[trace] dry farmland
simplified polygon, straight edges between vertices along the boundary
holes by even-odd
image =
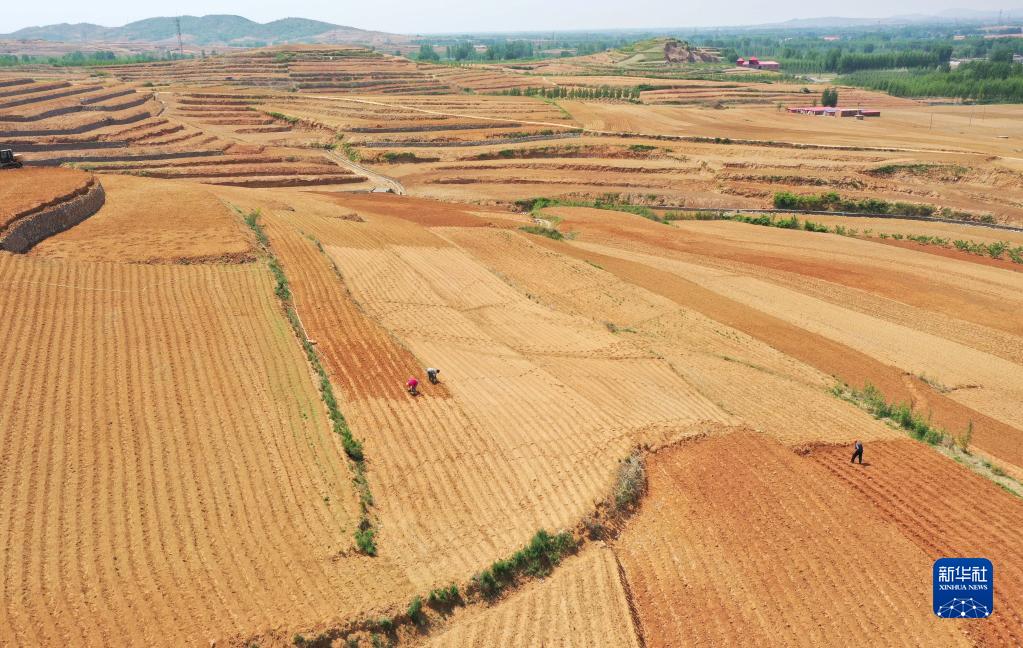
[[[788,114],[778,108],[807,96],[800,85],[648,78],[606,53],[510,69],[496,65],[432,65],[342,45],[283,47],[75,72],[0,73],[0,148],[15,148],[26,167],[0,175],[0,645],[495,646],[861,645],[1003,646],[1023,643],[1019,529],[1023,514],[1023,113],[1018,106],[934,106],[865,91],[843,90],[844,101],[881,108],[881,118],[858,120]],[[931,610],[931,563],[945,556],[987,556],[998,573],[993,616],[964,622],[937,619]],[[927,207],[943,221],[879,215],[800,214],[797,221],[722,217],[735,211],[768,209],[781,191]],[[544,100],[522,88],[576,88],[570,98]],[[659,85],[630,100],[596,88]],[[848,462],[856,439],[866,444],[863,465]],[[439,384],[426,382],[425,367],[440,367]]]

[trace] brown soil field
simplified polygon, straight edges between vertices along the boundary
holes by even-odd
[[[586,554],[568,559],[554,576],[510,597],[499,606],[471,616],[453,618],[450,628],[423,644],[432,648],[450,647],[469,648],[548,646],[619,646],[623,648],[640,648],[640,644],[633,628],[628,604],[615,557],[608,548],[596,548]]]
[[[1015,532],[1023,518],[1023,503],[1017,498],[923,446],[906,440],[873,444],[865,458],[872,465],[866,470],[847,470],[844,449],[822,447],[814,450],[807,456],[854,491],[858,499],[869,503],[880,517],[896,528],[931,559],[946,556],[988,556],[1000,566],[997,611],[990,617],[990,623],[976,623],[965,626],[967,634],[981,645],[1014,645],[1023,641],[1023,593],[1020,588],[1023,557]]]
[[[436,65],[340,44],[249,49],[91,71],[32,65],[0,74],[0,137],[28,163],[24,170],[0,172],[0,225],[101,181],[106,201],[91,217],[36,244],[26,255],[0,254],[0,419],[0,645],[432,646],[1015,645],[1023,642],[1020,543],[1023,453],[1023,266],[1014,262],[1023,233],[962,223],[803,215],[833,232],[781,229],[728,220],[675,220],[681,207],[727,211],[770,207],[780,191],[915,203],[991,216],[1000,225],[1023,225],[1023,116],[1019,106],[931,105],[843,87],[840,100],[882,108],[881,118],[860,120],[790,115],[777,107],[806,100],[800,84],[659,79],[683,70],[606,53],[521,65]],[[930,567],[944,556],[988,556],[999,573],[994,616],[964,623],[935,619],[930,607]],[[876,419],[848,392],[869,383],[945,436],[932,448],[890,420]],[[640,103],[514,96],[515,88],[671,86],[642,93]],[[578,205],[631,204],[650,215],[578,206],[529,207],[542,195]],[[536,556],[540,529],[567,538],[563,556]],[[955,249],[954,240],[1010,246],[982,256]],[[428,601],[432,591],[455,584],[460,595],[450,606]],[[854,439],[866,443],[865,464],[848,464]],[[410,375],[421,380],[418,397],[403,388]],[[438,385],[426,381],[425,367],[441,368]]]
[[[93,174],[67,169],[53,169],[25,167],[19,169],[9,169],[4,171],[0,188],[0,230],[23,215],[44,206],[57,204],[64,202],[81,193],[93,182]]]
[[[660,441],[691,433],[700,423],[726,420],[718,408],[672,373],[669,366],[609,332],[602,324],[570,317],[535,304],[526,295],[515,292],[471,258],[428,231],[408,221],[359,209],[362,222],[311,214],[309,204],[291,203],[292,211],[275,210],[270,235],[288,272],[302,279],[296,285],[297,309],[338,376],[352,430],[365,439],[381,519],[380,543],[384,553],[400,557],[414,582],[431,588],[485,565],[489,556],[505,554],[526,540],[534,529],[570,527],[608,487],[609,469],[638,440]],[[422,366],[443,366],[442,387],[425,386],[423,396],[414,403],[401,388],[407,373],[422,377]],[[599,376],[608,370],[647,378],[646,387],[617,392],[602,385]],[[346,288],[354,304],[333,306],[327,313],[317,313],[317,293],[344,300]],[[450,528],[477,528],[481,535],[453,544]],[[555,417],[540,403],[556,400],[564,414]],[[322,254],[302,234],[313,236],[325,249]],[[343,285],[327,264],[328,255],[344,280]],[[552,497],[533,500],[538,485]],[[503,475],[500,482],[481,478],[494,473]],[[414,465],[423,468],[410,478]]]
[[[50,238],[35,247],[31,252],[35,256],[94,261],[116,261],[132,263],[179,263],[251,261],[255,259],[252,242],[239,216],[233,213],[220,201],[200,186],[128,177],[110,176],[103,179],[107,197],[103,208],[80,225]]]
[[[947,290],[921,291],[918,283],[899,293],[887,290],[899,280],[890,260],[902,258],[901,271],[911,273],[914,263],[931,272],[937,262],[932,255],[847,238],[806,233],[782,233],[788,246],[803,238],[812,249],[805,260],[811,260],[828,237],[846,253],[859,249],[857,272],[865,279],[852,283],[844,272],[816,276],[811,263],[779,265],[780,246],[761,256],[730,249],[719,240],[703,246],[691,233],[706,226],[717,228],[727,225],[736,233],[748,234],[766,247],[765,238],[781,232],[733,224],[700,223],[683,225],[687,233],[634,216],[604,211],[559,208],[551,212],[566,216],[565,226],[579,233],[572,246],[592,255],[598,264],[615,263],[613,272],[759,338],[808,363],[857,387],[870,380],[897,401],[912,402],[954,432],[964,430],[971,419],[978,427],[978,445],[1019,467],[1021,429],[1017,396],[1019,366],[1015,349],[995,355],[978,342],[977,326],[991,327],[1018,350],[1019,334],[1013,317],[988,317],[988,306],[1012,310],[1020,274],[955,260],[940,260],[949,269],[961,273],[959,279],[950,278]],[[1004,284],[998,298],[1011,300],[1003,306],[999,301],[985,302],[980,296],[998,284],[993,283],[953,306],[956,290],[979,274]],[[856,297],[876,291],[860,306],[822,296],[846,283]],[[913,323],[937,314],[950,324],[948,332],[932,326],[930,332],[914,331]],[[892,316],[869,302],[886,305],[901,300],[910,320],[885,321]],[[781,268],[808,278],[785,276],[787,286],[773,285],[771,272]],[[882,261],[886,280],[864,285],[873,265]],[[813,287],[813,297],[804,294],[807,284]],[[665,257],[665,248],[675,251],[672,259]],[[678,254],[695,255],[680,261]],[[970,378],[962,372],[969,366]]]
[[[356,513],[350,479],[297,346],[276,306],[269,274],[263,266],[175,267],[83,263],[21,257],[0,255],[5,288],[0,294],[3,310],[24,315],[3,320],[2,367],[4,459],[0,466],[0,534],[4,539],[1,643],[34,645],[136,643],[197,644],[235,632],[252,632],[315,618],[326,619],[371,605],[381,592],[399,593],[406,581],[380,564],[348,555]]]
[[[844,455],[830,458],[829,467],[817,465],[760,436],[744,432],[710,438],[660,452],[651,458],[649,492],[641,510],[615,545],[631,587],[647,646],[674,646],[682,638],[694,645],[772,644],[809,646],[880,639],[889,645],[971,645],[959,626],[935,617],[929,608],[931,557],[852,488],[831,476],[830,464],[835,472],[885,470],[874,463],[868,469],[850,465]],[[722,466],[727,466],[728,478],[722,478]]]

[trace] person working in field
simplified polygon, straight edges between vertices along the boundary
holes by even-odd
[[[430,383],[436,385],[438,382],[438,375],[440,370],[436,368],[427,368],[426,371]]]
[[[854,452],[851,459],[851,463],[857,462],[862,465],[863,461],[863,445],[858,439],[854,443]]]
[[[414,396],[418,396],[418,387],[419,381],[414,377],[410,377],[406,383],[406,387],[409,393]]]

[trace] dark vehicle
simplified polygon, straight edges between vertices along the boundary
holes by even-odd
[[[21,168],[23,164],[20,157],[16,156],[11,149],[2,149],[0,152],[0,169],[17,168]]]

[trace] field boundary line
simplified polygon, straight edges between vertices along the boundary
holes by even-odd
[[[1023,484],[1014,477],[1007,474],[998,466],[987,460],[974,457],[971,449],[973,432],[973,420],[963,433],[957,434],[933,425],[915,411],[915,403],[896,404],[888,401],[884,394],[868,381],[862,389],[853,388],[843,383],[836,383],[830,391],[836,398],[850,403],[891,427],[905,431],[913,440],[929,446],[942,455],[962,465],[972,472],[987,479],[1010,494],[1023,499]]]
[[[552,576],[565,557],[577,554],[591,543],[610,549],[615,560],[629,610],[630,622],[640,648],[647,647],[633,610],[629,586],[612,544],[624,529],[628,519],[638,511],[647,492],[646,459],[668,449],[702,442],[713,435],[752,430],[744,425],[730,425],[704,420],[685,427],[692,433],[662,444],[637,446],[619,462],[616,477],[608,494],[601,500],[570,529],[555,533],[540,529],[524,547],[507,558],[499,559],[461,584],[452,583],[413,597],[407,608],[392,603],[390,607],[377,610],[375,614],[349,620],[316,632],[310,632],[311,637],[295,634],[295,645],[328,646],[339,641],[386,639],[390,646],[419,645],[425,636],[446,629],[454,608],[494,609],[496,605],[529,584]],[[249,636],[233,642],[248,645],[261,643],[261,636]]]
[[[987,223],[979,221],[949,219],[923,216],[852,212],[794,210],[786,209],[715,207],[688,207],[668,205],[649,206],[649,209],[691,212],[716,212],[778,214],[793,214],[866,218],[875,218],[893,220],[908,220],[949,224],[973,226],[1023,233],[1023,226],[1018,226],[995,223]]]
[[[640,648],[646,648],[646,642],[638,609],[635,603],[630,584],[626,573],[615,548],[611,545],[610,550],[616,565],[619,580],[622,585],[630,615],[634,633]]]
[[[232,204],[233,209],[242,216],[245,222],[256,236],[258,247],[267,258],[269,268],[276,281],[274,290],[293,332],[299,340],[311,370],[319,380],[319,391],[332,425],[332,431],[340,437],[349,468],[352,474],[352,481],[359,503],[359,520],[354,536],[356,551],[374,557],[377,553],[375,538],[376,531],[371,514],[374,501],[369,485],[362,442],[354,437],[340,408],[329,377],[313,342],[309,338],[299,316],[286,274],[271,247],[271,243],[259,222],[260,214],[258,208],[247,215]]]

